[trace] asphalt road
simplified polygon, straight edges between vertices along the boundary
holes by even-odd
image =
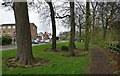
[[[10,50],[15,49],[18,47],[15,45],[10,45],[8,46],[0,46],[0,51]],[[32,46],[43,45],[44,44],[48,44],[46,43],[40,43],[38,44],[32,44]],[[56,43],[63,42],[68,42],[66,41],[59,41]]]
[[[0,46],[0,51],[10,50],[15,49],[18,47],[15,45],[10,45],[8,46]],[[46,43],[41,43],[39,44],[32,44],[32,46],[42,45]]]

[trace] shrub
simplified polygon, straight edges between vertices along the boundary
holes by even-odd
[[[11,36],[10,36],[6,34],[4,35],[2,35],[2,45],[11,44],[12,40]]]
[[[68,51],[70,49],[66,46],[62,46],[61,49],[63,51]]]
[[[120,43],[119,41],[116,45],[116,47],[120,49]]]

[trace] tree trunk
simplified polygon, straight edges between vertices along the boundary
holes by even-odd
[[[94,32],[95,20],[95,10],[93,10],[93,19],[92,30],[92,42],[94,45]]]
[[[56,31],[55,18],[55,14],[52,4],[52,2],[47,2],[50,8],[51,15],[52,27],[52,34],[53,32],[52,39],[52,50],[54,50],[55,52],[56,48]]]
[[[74,50],[75,46],[75,40],[74,42],[75,34],[75,24],[74,11],[74,2],[70,2],[70,16],[71,14],[70,21],[71,30],[70,33],[70,37],[69,50],[72,51]]]
[[[101,11],[102,11],[101,17],[102,21],[103,33],[103,38],[102,36],[104,42],[105,40],[106,32],[104,19],[104,6],[103,8],[104,3],[102,3],[101,7],[102,7]]]
[[[93,15],[92,18],[93,16],[92,20],[93,18],[92,30],[92,42],[94,45],[94,40],[95,30],[94,32],[95,28],[94,29],[95,25],[96,17],[95,19],[96,15],[96,10],[98,3],[96,2],[91,2],[91,5],[93,9],[93,13],[92,11]],[[94,7],[94,5],[95,5],[95,6]]]
[[[86,2],[86,19],[85,32],[85,45],[84,49],[85,51],[89,49],[90,36],[90,3],[88,2]]]
[[[16,28],[16,32],[17,44],[17,48],[18,52],[17,50],[16,60],[19,60],[20,63],[27,65],[32,64],[34,59],[32,52],[31,37],[31,33],[29,20],[28,13],[27,2],[15,2],[14,5],[14,12],[15,16]]]
[[[105,42],[106,38],[107,30],[106,26],[104,26],[103,31],[103,39]]]
[[[82,27],[80,21],[80,16],[79,19],[79,42],[81,42],[82,37],[81,39],[82,34],[81,36],[81,31]]]
[[[108,25],[108,21],[107,12],[106,14],[106,24],[103,28],[103,37],[104,41],[106,41],[107,29]]]

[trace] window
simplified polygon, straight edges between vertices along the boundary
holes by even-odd
[[[7,26],[3,26],[4,30],[6,27]]]
[[[9,29],[11,29],[11,26],[8,26]]]
[[[12,27],[15,28],[15,26]]]

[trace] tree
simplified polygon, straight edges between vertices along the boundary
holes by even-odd
[[[16,26],[16,34],[17,42],[17,46],[18,50],[17,48],[18,52],[17,50],[16,60],[17,60],[21,63],[27,65],[31,64],[30,65],[33,63],[34,59],[32,52],[31,39],[31,33],[29,20],[28,13],[27,2],[15,2],[13,7],[14,11]]]
[[[99,10],[99,14],[101,19],[103,31],[103,41],[106,41],[106,36],[110,34],[111,32],[111,26],[114,20],[115,20],[114,16],[116,15],[117,6],[118,6],[116,2],[111,2],[103,3],[105,2],[100,2],[99,5],[100,10],[98,9]]]
[[[86,18],[85,31],[85,45],[84,50],[88,50],[89,46],[90,38],[90,3],[88,2],[86,2]]]
[[[82,37],[81,33],[82,35],[81,31],[82,27],[80,20],[80,16],[78,20],[79,20],[79,40],[81,43],[81,35]]]
[[[75,12],[76,26],[78,27],[79,31],[79,40],[81,43],[82,35],[82,29],[84,29],[85,23],[85,16],[86,12],[85,11],[85,7],[84,3],[78,2],[75,3],[76,5],[75,9],[76,8]],[[77,22],[77,20],[78,20],[78,21]]]
[[[116,31],[115,32],[117,35],[118,42],[120,42],[120,24],[119,26],[120,20],[113,22],[112,29]]]
[[[95,25],[95,19],[97,10],[96,12],[96,10],[98,3],[99,2],[91,2],[92,8],[93,8],[92,15],[93,13],[92,18],[92,42],[94,45],[94,34],[95,30],[94,32],[95,27],[94,29]]]
[[[51,15],[52,27],[52,35],[53,33],[52,38],[52,50],[54,50],[55,52],[56,48],[56,29],[55,18],[55,14],[54,9],[52,5],[52,4],[51,0],[50,2],[47,2],[50,8]]]
[[[71,28],[70,33],[70,37],[69,50],[73,52],[74,48],[75,48],[75,44],[74,40],[75,36],[75,24],[74,11],[74,2],[70,2],[70,16],[71,14],[70,20],[70,24]]]

